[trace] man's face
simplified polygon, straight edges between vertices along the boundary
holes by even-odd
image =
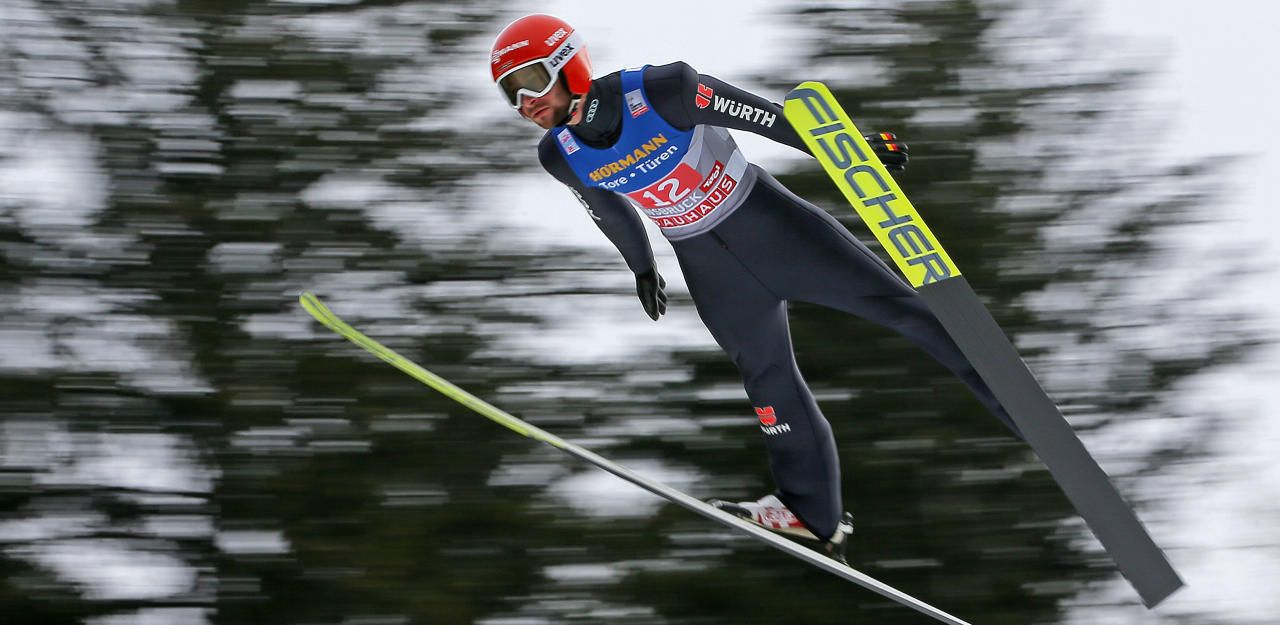
[[[522,97],[519,113],[545,130],[552,128],[566,116],[572,99],[570,94],[562,81],[557,81],[551,90],[543,96],[535,98]]]

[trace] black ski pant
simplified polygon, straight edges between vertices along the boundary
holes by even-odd
[[[757,166],[758,182],[735,212],[709,232],[672,243],[700,317],[740,371],[746,391],[761,422],[778,497],[820,538],[832,536],[843,510],[838,459],[833,433],[798,369],[790,340],[786,302],[802,301],[840,310],[888,327],[906,337],[958,376],[987,408],[1017,435],[1019,431],[986,385],[915,291],[830,214],[796,196]]]

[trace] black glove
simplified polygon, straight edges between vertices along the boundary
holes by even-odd
[[[898,174],[903,172],[908,161],[908,145],[898,140],[895,134],[888,132],[878,132],[876,133],[868,133],[863,136],[880,160],[891,174]]]
[[[636,286],[637,294],[647,315],[655,321],[667,310],[667,296],[664,291],[665,281],[655,269],[636,275]]]

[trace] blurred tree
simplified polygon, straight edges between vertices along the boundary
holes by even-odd
[[[17,184],[0,195],[0,281],[6,351],[0,372],[0,545],[0,609],[7,623],[131,622],[144,612],[210,623],[471,623],[523,617],[552,622],[825,622],[866,614],[885,624],[918,622],[919,617],[669,508],[654,516],[597,517],[567,510],[548,487],[584,470],[482,421],[306,323],[293,302],[298,290],[315,289],[362,328],[474,392],[630,464],[661,463],[698,476],[699,495],[755,497],[769,487],[764,455],[731,364],[719,351],[652,352],[612,364],[540,365],[505,356],[499,346],[543,332],[568,300],[632,295],[592,276],[620,273],[616,257],[552,244],[513,249],[494,244],[495,215],[475,191],[535,165],[532,135],[498,106],[487,118],[458,74],[503,21],[496,2],[117,2],[12,0],[0,40],[0,171]],[[898,131],[914,149],[904,185],[955,259],[1083,430],[1105,432],[1168,409],[1160,395],[1193,373],[1238,357],[1248,342],[1235,318],[1204,318],[1185,292],[1143,293],[1172,253],[1161,245],[1167,230],[1207,218],[1200,203],[1216,181],[1207,162],[1162,170],[1142,161],[1127,99],[1147,68],[1096,66],[1075,3],[917,1],[850,8],[814,3],[786,13],[825,45],[773,82],[780,94],[803,78],[827,79],[862,126]],[[799,356],[843,447],[849,505],[860,516],[854,563],[957,614],[987,623],[1053,622],[1061,599],[1112,573],[1099,554],[1079,550],[1068,507],[1049,478],[947,374],[900,339],[837,313],[797,306],[792,320]],[[1141,472],[1194,453],[1206,438],[1195,419],[1133,454]],[[840,215],[849,215],[821,172],[806,164],[783,182]],[[135,567],[116,576],[159,572],[174,585],[125,590],[101,557],[104,547],[123,550]],[[1197,330],[1172,348],[1140,330],[1152,324]],[[69,547],[84,555],[59,567],[55,556]],[[1126,150],[1097,157],[1120,135]]]

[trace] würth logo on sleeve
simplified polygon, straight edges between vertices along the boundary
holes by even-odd
[[[755,411],[762,425],[769,426],[775,425],[777,421],[776,413],[772,406],[767,406],[765,407],[754,407]]]
[[[750,122],[771,128],[776,120],[776,114],[763,109],[718,96],[714,96],[714,110]]]
[[[775,410],[771,405],[764,407],[755,407],[755,411],[761,424],[761,430],[767,435],[772,436],[790,432],[792,427],[787,423],[778,423],[778,419]]]
[[[697,93],[695,96],[695,103],[698,109],[704,109],[711,105],[714,92],[712,88],[704,84],[700,83],[697,86]]]

